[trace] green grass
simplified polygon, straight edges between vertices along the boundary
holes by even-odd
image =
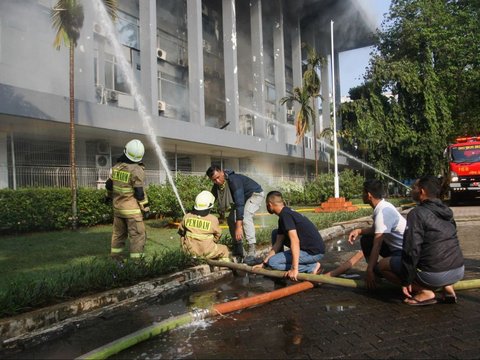
[[[140,281],[183,269],[193,265],[193,260],[180,251],[180,240],[176,229],[165,227],[165,220],[146,220],[147,238],[145,253],[145,260],[140,262],[127,262],[121,266],[109,258],[112,225],[105,225],[85,228],[75,231],[62,231],[35,233],[15,236],[0,236],[0,317],[8,316],[87,294],[133,284]],[[371,215],[372,209],[362,209],[356,212],[329,213],[325,214],[305,213],[319,229],[330,227],[334,223]],[[261,246],[269,246],[271,230],[277,225],[278,219],[275,215],[260,215],[255,217],[255,223],[261,226],[257,231],[257,243]],[[224,228],[221,242],[228,245],[231,241],[227,229]]]

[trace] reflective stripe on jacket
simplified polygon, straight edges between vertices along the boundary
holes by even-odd
[[[114,215],[118,217],[129,218],[142,218],[142,212],[143,204],[149,203],[146,194],[144,198],[139,201],[134,196],[134,188],[139,187],[143,188],[145,176],[143,165],[136,163],[127,163],[119,162],[112,169],[111,179],[112,181],[112,190],[111,195],[113,202]]]

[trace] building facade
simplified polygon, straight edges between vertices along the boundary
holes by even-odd
[[[122,55],[118,54],[108,36],[108,24],[101,20],[95,7],[96,0],[81,1],[85,15],[80,38],[75,49],[75,103],[76,161],[81,177],[80,186],[93,186],[104,179],[112,163],[122,152],[124,144],[133,137],[142,140],[146,146],[145,164],[149,170],[162,172],[162,166],[151,139],[161,145],[169,170],[202,173],[213,163],[245,173],[289,178],[304,175],[304,157],[309,175],[315,171],[312,132],[305,136],[305,154],[302,144],[296,144],[294,121],[298,105],[290,104],[281,105],[280,100],[301,85],[307,57],[301,43],[307,43],[325,58],[331,57],[330,20],[335,20],[335,86],[339,95],[338,52],[370,45],[372,31],[362,10],[355,0],[118,0],[118,20],[114,24]],[[50,9],[56,4],[55,0],[1,0],[0,5],[0,150],[0,188],[42,185],[60,186],[68,184],[69,146],[69,63],[68,48],[53,48],[54,31],[50,19]],[[331,77],[329,64],[318,70],[322,85],[317,130],[330,127],[330,111]],[[139,114],[138,104],[119,62],[119,55],[124,57],[141,94],[151,123],[146,127]],[[319,145],[320,169],[326,169],[329,150]]]

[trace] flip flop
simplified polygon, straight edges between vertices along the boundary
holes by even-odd
[[[432,305],[437,303],[437,300],[434,298],[421,301],[415,298],[408,299],[414,301],[415,302],[408,302],[404,301],[405,304],[412,306],[421,306]]]

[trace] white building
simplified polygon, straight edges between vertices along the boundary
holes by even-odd
[[[213,163],[245,173],[285,177],[303,176],[303,151],[301,145],[295,145],[294,108],[280,104],[280,99],[291,93],[294,87],[301,86],[302,70],[306,55],[300,44],[306,42],[327,58],[330,54],[330,20],[335,20],[336,93],[339,94],[338,52],[371,45],[371,29],[364,13],[356,6],[357,0],[118,0],[119,18],[115,25],[122,48],[145,99],[147,110],[151,115],[154,135],[166,155],[170,170],[203,173]],[[35,185],[65,185],[63,177],[68,180],[69,150],[69,64],[68,48],[62,47],[59,52],[53,47],[54,31],[51,24],[50,10],[57,0],[1,0],[0,5],[0,161],[0,186],[13,188]],[[148,169],[161,172],[162,168],[137,111],[135,102],[121,72],[112,46],[107,39],[105,25],[95,16],[94,1],[77,0],[84,5],[85,17],[80,39],[75,50],[75,92],[76,156],[80,186],[91,186],[104,177],[112,163],[121,154],[125,143],[135,137],[145,142],[147,151],[144,161]],[[330,126],[329,87],[330,69],[326,66],[320,70],[323,99],[321,129]],[[309,175],[315,171],[312,133],[307,136],[306,157]]]

